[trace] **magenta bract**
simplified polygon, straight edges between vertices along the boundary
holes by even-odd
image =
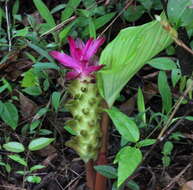
[[[70,47],[70,52],[71,56],[67,55],[67,54],[56,51],[52,51],[51,50],[50,55],[57,60],[64,66],[68,68],[71,68],[73,71],[67,73],[66,79],[71,80],[77,78],[81,78],[89,76],[94,72],[99,70],[104,66],[102,65],[97,65],[97,62],[92,59],[94,55],[97,51],[99,47],[103,44],[104,40],[104,38],[99,38],[95,40],[91,38],[84,44],[83,40],[78,39],[75,41],[72,37],[68,37],[68,39]]]

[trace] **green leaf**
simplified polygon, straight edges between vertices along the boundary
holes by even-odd
[[[30,127],[30,132],[34,131],[41,123],[41,121],[40,120],[36,120],[31,123],[29,129]]]
[[[30,151],[34,151],[39,150],[46,147],[47,146],[55,140],[54,138],[50,138],[40,137],[42,138],[38,138],[31,141],[28,147],[28,148]]]
[[[117,109],[113,107],[113,108],[106,110],[108,114],[112,120],[116,128],[123,137],[125,139],[131,142],[137,142],[139,139],[139,130],[137,126],[133,120],[132,120],[124,114],[122,113]]]
[[[8,103],[4,103],[3,108],[3,110],[0,116],[2,120],[14,130],[16,129],[18,125],[18,121],[19,117],[18,115],[18,111],[14,104],[13,104],[9,102]]]
[[[48,62],[41,63],[43,62],[38,62],[34,64],[33,67],[37,69],[43,70],[44,69],[53,69],[58,70],[61,68],[54,63]]]
[[[27,175],[27,172],[20,170],[15,172],[18,174],[24,176],[26,173]]]
[[[66,4],[60,4],[55,7],[50,11],[51,13],[52,14],[53,14],[65,8],[66,6]]]
[[[193,12],[191,7],[189,6],[188,6],[185,11],[185,12],[182,17],[181,20],[182,18],[182,22],[181,26],[183,26],[189,28],[193,28],[193,21],[192,23],[193,17]]]
[[[126,185],[129,189],[134,190],[140,190],[140,188],[138,184],[134,181],[133,180],[129,180]]]
[[[141,117],[142,117],[143,122],[146,123],[146,117],[145,108],[145,104],[143,94],[141,89],[139,86],[138,90],[137,99],[137,103],[138,111],[142,113]]]
[[[175,49],[173,45],[171,45],[167,48],[166,49],[166,54],[169,55],[170,55],[170,56],[175,54]]]
[[[142,154],[140,150],[139,149],[132,147],[128,146],[121,149],[116,156],[116,160],[114,161],[118,162],[118,181],[117,186],[120,187],[123,183],[135,170],[138,166],[142,160]]]
[[[96,30],[100,28],[106,24],[114,17],[116,13],[112,12],[113,13],[109,13],[95,19],[93,19],[93,20],[95,27]],[[86,27],[83,33],[84,36],[87,36],[89,34],[89,30],[88,27]]]
[[[175,63],[172,59],[164,57],[157,57],[159,58],[155,58],[149,61],[148,62],[149,65],[157,69],[164,70],[172,70],[177,68]]]
[[[89,29],[90,37],[95,39],[96,37],[96,29],[93,21],[92,18],[89,18]]]
[[[175,87],[179,80],[180,80],[181,76],[182,76],[181,71],[180,69],[173,69],[171,73],[171,78],[173,87]]]
[[[14,31],[14,33],[12,37],[14,38],[17,37],[24,37],[29,33],[28,28],[29,27],[25,27],[25,28],[18,30]]]
[[[69,0],[64,11],[62,13],[61,20],[64,21],[70,17],[71,17],[74,11],[75,11],[79,4],[80,4],[81,0]]]
[[[52,104],[55,110],[55,112],[57,112],[60,104],[61,94],[60,92],[56,92],[56,91],[52,93]]]
[[[4,11],[0,6],[0,29],[1,27],[4,14],[5,15]]]
[[[32,176],[29,176],[25,179],[30,183],[34,183],[39,184],[41,182],[41,178],[38,176],[34,176],[36,175]]]
[[[21,82],[21,86],[24,87],[31,87],[39,84],[39,81],[37,76],[35,72],[34,73],[34,69],[31,69],[27,71],[24,73],[24,76]]]
[[[65,27],[63,28],[65,29],[61,30],[61,32],[59,33],[59,37],[61,44],[63,42],[71,30],[73,26],[77,23],[77,20],[74,20],[73,22],[69,24]]]
[[[39,118],[46,114],[47,113],[49,109],[45,107],[43,108],[42,108],[38,111],[36,115],[38,115]]]
[[[0,99],[0,116],[2,112],[3,112],[4,104]]]
[[[72,135],[77,135],[77,132],[76,131],[71,128],[73,127],[68,126],[64,126],[64,129],[70,133]]]
[[[19,1],[20,0],[16,0],[13,5],[12,10],[12,14],[13,16],[17,14],[19,10],[19,4],[20,6]]]
[[[106,24],[114,17],[116,13],[114,12],[110,12],[112,13],[109,13],[97,18],[94,20],[95,28],[98,29],[105,25]]]
[[[171,155],[171,153],[173,149],[173,143],[169,141],[166,141],[168,142],[164,142],[166,143],[164,144],[162,153],[165,155]]]
[[[99,89],[100,93],[107,103],[111,107],[122,89],[127,83],[139,70],[145,63],[172,43],[172,39],[168,33],[164,30],[158,21],[153,21],[143,25],[134,27],[130,27],[122,30],[114,40],[104,49],[100,58],[100,64],[104,64],[106,66],[98,72],[98,76],[97,82]]]
[[[51,28],[55,27],[56,25],[53,17],[49,10],[42,0],[33,0],[34,3],[39,12],[39,13],[42,17],[42,19],[43,17],[45,21],[46,19],[46,22],[50,27]]]
[[[152,0],[137,0],[148,10],[150,10],[153,4]]]
[[[145,11],[144,7],[139,5],[137,6],[129,6],[126,11],[125,10],[123,14],[125,19],[129,22],[133,22],[137,20],[142,16]]]
[[[30,95],[34,96],[38,96],[42,94],[42,91],[40,87],[38,86],[34,86],[30,87],[23,89],[23,93],[24,92]]]
[[[5,166],[6,164],[5,163],[0,161],[0,166]]]
[[[52,134],[53,132],[51,130],[45,129],[40,129],[39,134],[43,136]]]
[[[21,157],[19,155],[15,154],[16,155],[8,155],[8,157],[16,162],[17,162],[24,166],[27,166],[27,162]]]
[[[6,88],[6,90],[7,88],[9,92],[12,92],[13,90],[9,82],[4,78],[2,78],[2,81],[4,85]]]
[[[159,91],[161,95],[162,99],[163,108],[166,112],[167,114],[170,110],[171,112],[172,104],[172,96],[170,88],[168,84],[166,73],[164,71],[160,71],[158,77],[158,85]]]
[[[182,21],[185,15],[189,12],[188,7],[188,6],[192,4],[191,0],[169,0],[168,3],[167,8],[167,12],[169,19],[171,23],[176,24],[177,28],[178,27],[182,24]]]
[[[162,158],[162,162],[164,166],[164,167],[168,167],[170,165],[171,161],[170,157],[168,156],[163,156]]]
[[[30,172],[34,172],[33,171],[45,168],[45,166],[43,165],[36,165],[30,168]]]
[[[31,48],[41,55],[46,58],[51,62],[53,63],[54,61],[50,55],[49,55],[47,51],[44,50],[38,46],[29,42],[30,43],[27,43],[30,48]]]
[[[96,165],[98,166],[94,166],[94,168],[97,172],[110,179],[116,179],[117,177],[117,171],[114,167],[105,165]]]
[[[186,116],[185,119],[190,120],[188,121],[193,121],[193,116]]]
[[[3,148],[8,151],[16,153],[24,152],[25,148],[24,148],[23,144],[17,142],[11,141],[13,142],[9,142],[5,144],[3,144]]]
[[[10,164],[7,163],[5,166],[6,171],[9,173],[10,173],[12,169],[10,165]]]
[[[155,143],[156,141],[156,139],[146,139],[141,141],[140,140],[137,144],[137,147],[142,147],[151,145]]]

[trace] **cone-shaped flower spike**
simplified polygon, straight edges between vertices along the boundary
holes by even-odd
[[[55,51],[50,52],[50,55],[57,60],[63,65],[68,68],[73,70],[67,73],[66,78],[71,81],[69,85],[68,90],[72,98],[67,102],[66,106],[72,114],[73,118],[65,124],[69,126],[76,132],[76,136],[72,137],[72,139],[65,144],[74,149],[86,163],[91,159],[96,160],[100,144],[101,137],[100,122],[101,98],[98,91],[94,78],[94,72],[99,70],[104,66],[100,65],[97,65],[97,61],[94,61],[93,56],[97,51],[99,47],[103,44],[104,38],[93,39],[89,39],[85,44],[79,39],[75,41],[73,38],[69,37],[68,39],[70,47],[70,52],[71,56],[66,54]]]

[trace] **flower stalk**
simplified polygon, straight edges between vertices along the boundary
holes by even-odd
[[[72,120],[67,121],[66,125],[70,126],[76,133],[76,136],[73,137],[65,144],[76,151],[81,158],[86,163],[91,160],[96,160],[98,155],[99,149],[101,145],[102,134],[100,126],[100,117],[102,108],[101,105],[102,99],[99,93],[95,80],[95,72],[101,69],[104,65],[98,65],[98,62],[93,58],[98,49],[104,42],[104,38],[93,39],[89,39],[85,45],[80,39],[75,41],[71,36],[68,39],[70,47],[70,56],[64,53],[59,52],[55,51],[50,52],[50,55],[58,61],[64,66],[72,70],[66,74],[67,81],[69,79],[68,91],[71,99],[67,102],[66,106],[73,116]]]

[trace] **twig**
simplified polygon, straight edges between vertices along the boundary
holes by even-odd
[[[183,48],[191,54],[193,55],[193,50],[186,45],[182,40],[176,39],[175,40],[176,44],[181,47]]]
[[[185,116],[189,115],[192,111],[193,110],[187,110],[187,112],[185,113],[183,118],[179,119],[175,124],[176,125],[174,125],[169,129],[171,130],[169,130],[163,135],[161,139],[157,139],[156,143],[153,144],[149,150],[144,156],[143,158],[143,162],[146,160],[149,155],[154,149],[157,145],[169,136],[182,122],[183,124],[184,118]]]
[[[170,190],[172,186],[176,183],[183,174],[191,167],[192,163],[189,163],[178,175],[174,177],[170,183],[163,189],[161,190]]]
[[[188,93],[192,90],[193,86],[193,80],[191,83],[184,93],[179,99],[174,106],[174,109],[170,116],[165,125],[161,131],[158,137],[158,139],[162,140],[161,139],[162,137],[167,128],[169,127],[174,116],[181,104],[184,99]]]
[[[103,35],[111,26],[123,13],[133,2],[133,0],[132,0],[128,1],[128,2],[125,6],[119,13],[110,23],[100,34],[99,37],[103,36]]]
[[[76,19],[77,18],[75,15],[73,16],[68,19],[67,19],[54,27],[44,33],[39,37],[41,37],[45,36],[51,33],[52,32],[59,30],[65,25],[72,21]]]
[[[11,51],[12,45],[11,39],[10,26],[10,21],[8,9],[8,1],[10,0],[6,0],[5,3],[5,12],[6,18],[7,28],[8,42],[8,50]]]
[[[193,55],[193,50],[186,45],[182,40],[178,39],[178,35],[177,31],[173,28],[172,27],[169,22],[165,21],[162,21],[160,17],[158,16],[156,16],[156,19],[161,22],[159,23],[162,25],[163,29],[167,31],[171,36],[173,40],[174,40],[177,45],[183,48],[191,54]]]

